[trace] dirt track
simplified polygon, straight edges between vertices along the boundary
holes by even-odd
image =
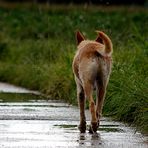
[[[6,102],[4,103],[1,99],[0,106],[0,147],[5,148],[37,148],[60,147],[78,147],[115,148],[148,148],[148,144],[146,143],[147,137],[142,136],[139,132],[137,132],[133,129],[119,122],[115,122],[108,118],[102,118],[100,128],[97,134],[92,135],[87,132],[84,134],[80,134],[76,126],[79,124],[79,109],[77,108],[62,102],[53,101],[37,100],[31,100],[31,97],[29,102]],[[86,113],[87,115],[87,120],[89,120],[89,113],[87,109]],[[89,121],[87,122],[89,125]]]

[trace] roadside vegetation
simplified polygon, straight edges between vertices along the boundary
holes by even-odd
[[[91,7],[89,8],[72,6],[68,7],[52,7],[46,8],[33,6],[31,7],[23,7],[20,6],[15,8],[0,8],[0,81],[6,82],[26,87],[30,89],[38,90],[46,95],[51,99],[63,99],[70,103],[77,104],[76,95],[76,89],[71,67],[73,57],[76,50],[75,31],[78,29],[82,31],[84,35],[90,39],[95,39],[96,35],[95,30],[102,30],[108,34],[111,38],[114,46],[113,63],[113,68],[111,78],[109,84],[104,107],[104,115],[112,116],[116,119],[130,123],[142,131],[148,133],[148,83],[148,27],[148,11],[143,8],[127,8],[122,7],[121,9],[114,7],[113,8],[107,7]]]

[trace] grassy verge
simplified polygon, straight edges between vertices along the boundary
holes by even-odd
[[[148,28],[148,11],[144,9],[134,8],[130,9],[121,7],[123,9],[115,8],[112,9],[108,8],[95,7],[95,9],[91,8],[70,7],[69,9],[65,9],[65,7],[57,9],[56,7],[49,8],[35,7],[25,8],[20,6],[12,9],[4,8],[0,8],[0,81],[7,82],[26,87],[31,89],[35,89],[45,93],[48,97],[56,99],[64,99],[71,103],[76,104],[76,93],[71,66],[72,59],[76,49],[74,31],[78,29],[82,30],[85,35],[91,39],[95,39],[96,35],[94,31],[97,29],[105,31],[113,40],[114,48],[114,56],[113,54],[114,63],[113,70],[108,88],[107,95],[104,107],[104,114],[107,115],[113,116],[119,120],[131,123],[146,133],[148,130],[147,121],[148,123],[148,76],[148,64],[147,60],[148,56],[148,44],[147,40]]]
[[[33,94],[23,93],[0,93],[0,102],[23,102],[32,101],[46,99],[46,98],[41,97],[43,96]]]

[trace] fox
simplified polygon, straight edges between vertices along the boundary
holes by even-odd
[[[97,37],[95,40],[91,40],[85,39],[84,35],[79,31],[77,31],[76,34],[77,48],[72,64],[72,68],[76,84],[77,90],[77,97],[78,103],[80,110],[80,120],[79,129],[81,133],[85,133],[86,131],[86,125],[85,108],[86,100],[88,100],[89,104],[89,109],[91,116],[91,121],[90,125],[89,130],[90,133],[94,133],[98,131],[97,130],[100,124],[100,120],[102,112],[103,104],[106,92],[106,90],[109,80],[111,72],[112,66],[112,61],[113,45],[111,40],[108,36],[108,35],[101,31],[96,31],[97,33]],[[93,97],[93,92],[95,91],[96,93],[96,102]]]

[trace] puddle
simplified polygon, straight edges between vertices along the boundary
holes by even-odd
[[[6,92],[11,93],[28,93],[37,95],[41,95],[40,94],[38,91],[34,91],[30,90],[20,87],[15,86],[10,84],[0,82],[0,92],[3,93],[8,93]]]
[[[30,147],[32,148],[55,147],[90,147],[99,148],[97,147],[106,148],[147,148],[148,146],[146,143],[147,137],[142,136],[141,134],[137,132],[133,129],[124,125],[123,123],[115,122],[108,118],[102,118],[101,120],[100,127],[97,134],[93,135],[89,134],[88,131],[84,134],[80,134],[77,127],[79,123],[79,108],[71,106],[62,102],[56,101],[37,100],[39,101],[17,102],[1,102],[0,105],[0,147],[7,148],[26,148]],[[86,112],[88,120],[90,117],[88,109]],[[89,121],[87,121],[88,126],[89,125]]]
[[[79,123],[79,109],[63,102],[55,100],[44,100],[44,98],[37,98],[31,94],[10,94],[6,93],[1,95],[0,96],[0,147],[5,148],[35,148],[58,147],[69,147],[84,148],[88,147],[93,148],[148,148],[147,142],[148,138],[140,133],[129,127],[119,122],[112,121],[110,118],[102,118],[97,134],[89,134],[88,131],[82,135],[78,130],[77,126]],[[87,120],[87,125],[91,124],[90,123],[90,115],[88,110],[86,110]]]

